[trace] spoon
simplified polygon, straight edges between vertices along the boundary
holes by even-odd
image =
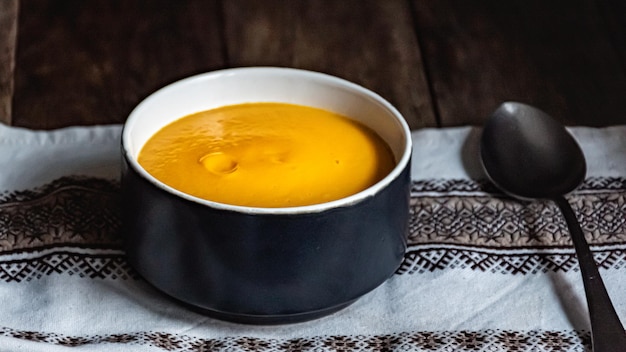
[[[508,195],[524,200],[539,199],[548,199],[554,201],[560,209],[566,221],[578,259],[584,285],[590,317],[592,344],[594,352],[626,351],[626,334],[607,292],[587,242],[569,202],[565,199],[564,195],[574,190],[584,179],[586,172],[586,163],[580,147],[563,126],[544,112],[531,106],[515,102],[505,102],[494,112],[484,126],[481,142],[481,159],[483,167],[491,181]]]

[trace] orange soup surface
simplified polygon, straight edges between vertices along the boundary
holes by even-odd
[[[141,166],[158,180],[178,190],[193,196],[225,204],[266,208],[304,206],[336,200],[359,192],[373,185],[387,175],[395,165],[395,160],[387,144],[373,131],[361,124],[344,116],[320,109],[305,106],[279,103],[249,103],[222,107],[192,114],[179,119],[164,127],[148,140],[141,150],[138,159]]]

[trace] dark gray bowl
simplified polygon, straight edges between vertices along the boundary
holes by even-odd
[[[122,139],[123,159],[122,183],[123,227],[129,261],[146,280],[165,293],[210,316],[242,323],[269,324],[298,322],[324,316],[347,306],[388,279],[400,265],[405,252],[408,221],[411,145],[410,130],[397,110],[378,95],[345,80],[314,72],[282,68],[238,68],[199,75],[177,82],[158,91],[142,102],[130,115],[124,127]],[[180,192],[158,181],[139,166],[135,158],[145,141],[168,122],[191,113],[224,105],[263,101],[292,103],[319,107],[353,117],[376,131],[390,145],[398,164],[380,183],[350,197],[317,205],[288,208],[259,208],[227,205],[199,199]]]

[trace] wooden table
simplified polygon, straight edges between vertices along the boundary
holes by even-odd
[[[193,74],[229,67],[265,65],[294,67],[324,72],[351,80],[377,92],[394,104],[404,115],[412,128],[478,125],[503,101],[516,100],[536,105],[569,125],[605,126],[626,123],[626,2],[622,0],[380,0],[262,0],[89,0],[2,0],[0,19],[0,64],[0,113],[4,121],[17,126],[48,129],[72,125],[121,123],[140,100],[163,85]]]

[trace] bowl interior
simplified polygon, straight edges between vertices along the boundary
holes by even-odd
[[[149,96],[133,110],[126,122],[122,137],[122,143],[125,155],[130,164],[140,173],[161,187],[168,188],[145,172],[136,161],[139,152],[148,139],[160,129],[175,120],[190,114],[226,105],[257,102],[279,102],[311,106],[328,110],[347,116],[364,124],[380,135],[390,147],[398,164],[391,173],[378,184],[388,182],[408,164],[411,148],[410,131],[402,116],[392,105],[376,94],[362,87],[339,78],[315,72],[284,68],[238,68],[212,72],[195,76],[176,82],[161,89]]]

